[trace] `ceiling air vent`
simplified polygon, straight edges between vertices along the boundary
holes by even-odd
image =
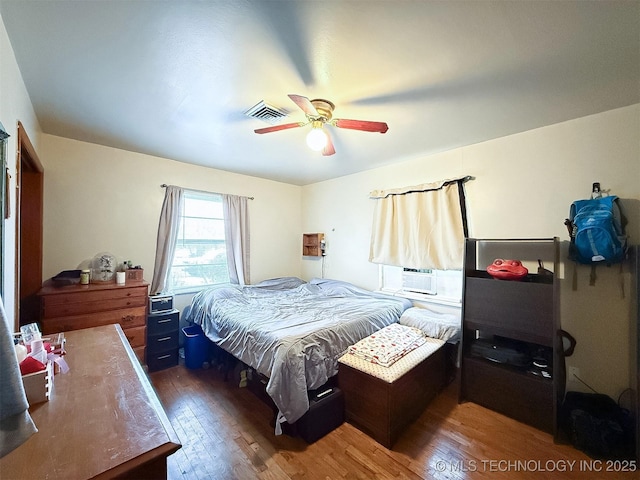
[[[245,112],[245,115],[249,116],[249,117],[258,119],[273,125],[279,123],[280,120],[285,117],[288,116],[288,112],[276,108],[272,106],[267,104],[263,101],[260,102]]]

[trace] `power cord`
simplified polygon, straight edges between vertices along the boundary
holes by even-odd
[[[573,373],[573,377],[574,377],[578,380],[593,392],[597,394],[599,393],[584,381],[578,376],[574,374]]]
[[[324,279],[325,277],[325,262],[326,256],[327,255],[323,254],[321,262],[321,278]]]

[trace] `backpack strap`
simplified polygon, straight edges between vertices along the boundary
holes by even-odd
[[[621,299],[625,299],[626,297],[624,278],[623,271],[623,262],[619,262],[619,283],[621,295]],[[596,271],[596,264],[591,264],[589,285],[594,287],[597,279]],[[572,285],[572,290],[577,291],[577,262],[573,262]]]
[[[596,272],[596,264],[592,264],[591,266],[590,277],[589,285],[591,286],[595,286],[596,280],[597,279]]]

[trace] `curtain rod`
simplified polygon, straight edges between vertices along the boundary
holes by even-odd
[[[201,190],[192,189],[188,188],[181,187],[179,188],[184,188],[182,189],[200,193],[212,194],[223,195],[220,193],[216,192],[212,192]],[[168,185],[163,183],[163,184],[160,185],[162,189],[168,187]],[[250,196],[247,197],[249,200],[254,200],[254,197]]]

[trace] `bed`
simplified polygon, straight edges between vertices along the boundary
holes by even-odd
[[[343,281],[316,279],[306,282],[294,277],[267,280],[252,286],[234,286],[208,289],[198,293],[185,313],[185,320],[200,325],[206,336],[217,345],[267,378],[266,391],[279,411],[276,432],[281,422],[295,423],[309,408],[308,390],[318,389],[338,373],[338,360],[351,345],[386,326],[398,322],[403,312],[413,305],[409,300],[368,291]]]

